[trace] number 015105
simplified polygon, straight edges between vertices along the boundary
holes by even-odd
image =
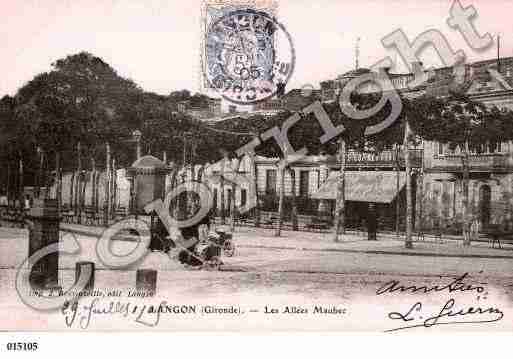
[[[6,346],[8,351],[36,351],[38,348],[38,343],[36,342],[8,342]]]

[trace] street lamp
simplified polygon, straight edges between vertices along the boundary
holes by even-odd
[[[132,135],[133,139],[136,143],[136,155],[137,159],[141,158],[141,142],[142,134],[140,130],[136,130],[132,132]]]
[[[43,175],[44,155],[44,151],[42,147],[38,145],[36,150],[39,157],[39,171],[37,181],[37,186],[36,190],[34,194],[38,199],[40,196],[41,186],[43,185],[43,181],[44,175]]]

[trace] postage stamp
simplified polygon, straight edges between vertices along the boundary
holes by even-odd
[[[3,7],[9,20],[0,24],[4,72],[0,82],[0,332],[52,331],[59,332],[150,331],[153,338],[157,331],[201,332],[207,330],[239,332],[301,331],[350,331],[423,334],[460,331],[513,333],[513,72],[512,0],[363,1],[309,0],[252,0],[207,0],[194,2],[162,0],[68,2],[50,0],[17,2]],[[42,338],[1,341],[0,352],[43,351]],[[222,354],[244,356],[268,342],[242,349],[217,343],[210,347]],[[180,340],[165,339],[163,353],[174,355]],[[371,356],[379,359],[387,353],[420,353],[403,347],[405,340],[397,348]],[[90,357],[112,357],[87,348],[74,347]],[[116,346],[109,344],[99,348],[142,346],[139,338]],[[206,345],[199,340],[187,348],[187,358]],[[347,357],[346,343],[335,342],[337,356]],[[198,45],[201,51],[201,87],[197,82]],[[60,349],[56,350],[68,357],[76,353]],[[465,345],[453,342],[459,351]]]
[[[206,25],[203,44],[202,70],[207,87],[216,91],[226,100],[238,104],[251,104],[259,102],[274,96],[282,86],[286,84],[293,73],[295,62],[295,53],[292,38],[285,28],[268,9],[243,8],[230,6],[221,10],[208,8],[210,21]]]

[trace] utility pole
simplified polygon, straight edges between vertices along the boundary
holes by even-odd
[[[338,237],[339,233],[345,233],[345,184],[346,150],[346,145],[345,140],[341,138],[340,141],[340,145],[338,153],[338,160],[340,164],[340,169],[339,176],[337,184],[337,190],[336,209],[335,213],[336,217],[334,239],[335,242],[338,242]]]
[[[412,237],[412,218],[413,214],[412,201],[412,195],[411,191],[412,187],[411,180],[411,172],[410,153],[409,148],[410,132],[408,120],[406,117],[405,130],[404,146],[405,156],[406,184],[406,202],[407,207],[406,214],[406,227],[405,248],[409,249],[413,248]]]
[[[10,187],[11,180],[10,182],[11,174],[11,167],[10,162],[8,157],[7,162],[7,175],[6,190],[6,194],[7,198],[8,208],[10,208],[11,200],[11,195],[10,197],[11,191],[10,193],[11,185]]]
[[[469,144],[467,139],[465,142],[465,148],[464,152],[462,156],[462,181],[463,203],[463,246],[470,246],[471,242],[470,229],[470,220],[469,211],[470,213],[469,204],[469,180],[470,176],[469,169]]]
[[[5,178],[3,182],[2,180],[3,190],[5,191],[5,195],[7,200],[7,205],[8,203],[8,188],[9,174],[8,170],[7,171],[5,171]],[[8,162],[7,158],[4,158],[7,164],[8,164]],[[8,168],[7,166],[7,170]]]
[[[225,153],[221,162],[220,177],[220,200],[221,204],[220,208],[221,214],[221,223],[224,225],[226,221],[225,214],[225,188],[224,184],[225,168],[227,159],[227,155]]]
[[[116,158],[114,157],[112,158],[111,175],[111,191],[110,189],[111,197],[111,207],[110,214],[111,218],[114,218],[116,206],[117,184],[117,171]]]
[[[77,181],[77,186],[76,195],[75,195],[77,199],[76,203],[77,207],[77,223],[81,225],[81,215],[82,211],[81,200],[81,196],[82,174],[82,168],[81,147],[81,143],[80,140],[77,144],[77,149],[78,161],[77,170],[78,174]]]
[[[37,148],[37,152],[39,155],[39,169],[37,179],[37,185],[36,187],[35,196],[40,197],[41,188],[43,183],[44,183],[43,177],[44,177],[43,169],[44,163],[44,150],[39,145]]]
[[[19,163],[19,201],[20,209],[24,209],[24,173],[23,160],[20,152]]]
[[[60,156],[61,154],[59,150],[56,150],[55,156],[56,186],[56,194],[57,206],[59,217],[61,213],[62,201],[62,183],[61,166],[60,162],[61,162]]]
[[[92,206],[94,212],[96,213],[98,209],[97,207],[96,200],[97,187],[96,184],[96,173],[97,175],[96,166],[96,162],[94,156],[91,156],[91,171],[92,169],[91,178],[91,184],[92,182],[91,191],[92,191],[91,196],[91,208]]]
[[[278,217],[278,221],[275,233],[276,238],[277,237],[281,236],[281,229],[283,221],[283,213],[284,197],[285,191],[284,187],[285,167],[287,165],[283,164],[283,165],[278,162],[278,170],[280,182],[279,191]]]
[[[424,146],[422,143],[421,156],[421,166],[418,177],[417,182],[418,196],[417,194],[418,211],[417,215],[418,221],[416,222],[417,232],[418,233],[423,236],[424,232],[424,220],[423,216],[424,196]],[[456,182],[454,182],[454,186],[453,188],[456,192]],[[453,203],[453,207],[455,211],[455,203]],[[454,192],[454,200],[456,194]],[[452,216],[455,217],[455,214]]]
[[[183,167],[184,175],[187,176],[187,169],[190,164],[190,179],[193,180],[194,178],[194,167],[192,164],[192,155],[187,157],[187,152],[188,148],[187,145],[189,141],[189,137],[191,136],[191,132],[186,131],[183,135]],[[188,218],[189,214],[188,212],[193,200],[192,196],[192,192],[190,192],[183,196],[183,200],[186,202],[181,206],[184,210],[184,218]],[[191,163],[187,160],[190,159]],[[185,177],[184,182],[185,184]]]
[[[231,187],[230,211],[231,222],[230,225],[230,229],[232,233],[235,231],[235,211],[236,205],[235,207],[236,193],[236,178],[239,172],[239,171],[243,158],[234,160],[236,161],[235,168],[232,168],[233,174],[233,179]]]
[[[105,189],[104,212],[104,225],[107,227],[109,223],[110,215],[110,175],[111,169],[110,171],[111,157],[111,150],[109,142],[107,142],[106,145],[106,165],[105,178],[106,176],[105,185]]]
[[[187,164],[187,158],[186,154],[187,144],[187,140],[188,132],[186,132],[184,133],[183,142],[183,156],[182,165],[184,170]]]
[[[298,229],[298,210],[297,206],[296,185],[296,177],[295,172],[293,168],[289,167],[288,169],[291,177],[291,187],[292,207],[292,211],[291,215],[292,223],[292,229],[295,231],[299,230]]]
[[[395,228],[396,232],[396,236],[399,237],[400,227],[400,208],[399,203],[400,181],[400,171],[399,150],[399,146],[400,145],[396,144],[395,153],[395,159],[396,181],[396,201],[395,205],[396,215]]]
[[[258,188],[258,170],[256,160],[256,155],[253,151],[249,154],[250,158],[250,168],[252,180],[251,186],[253,187],[251,193],[254,193],[255,197],[254,219],[255,223],[255,227],[260,227],[260,214]]]

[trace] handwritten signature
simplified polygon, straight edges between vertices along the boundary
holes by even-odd
[[[409,309],[405,313],[395,312],[389,312],[388,317],[393,320],[399,320],[405,323],[410,324],[392,329],[385,331],[389,332],[418,327],[423,327],[428,328],[439,325],[457,324],[486,323],[498,322],[503,318],[504,314],[500,309],[493,307],[483,308],[478,306],[472,307],[457,308],[455,300],[451,298],[444,305],[437,315],[430,316],[425,319],[422,313],[423,303],[417,302]],[[470,319],[460,319],[464,317]],[[483,314],[487,317],[482,318]]]

